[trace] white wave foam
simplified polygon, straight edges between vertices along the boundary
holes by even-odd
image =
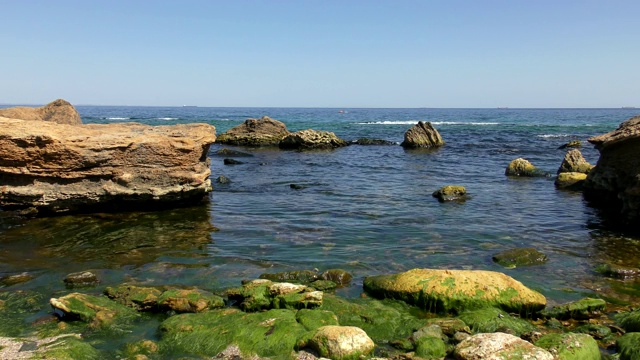
[[[163,117],[159,118],[156,119],[160,120],[178,120],[178,118],[166,117]]]
[[[432,125],[465,125],[480,126],[497,125],[501,124],[497,122],[463,122],[441,121],[431,121]],[[419,122],[416,120],[409,120],[407,121],[403,120],[401,121],[386,121],[368,122],[364,122],[356,123],[359,125],[414,125]]]
[[[542,135],[536,135],[536,137],[543,138],[560,138],[573,137],[573,135],[567,134],[546,134]]]
[[[107,117],[104,119],[109,120],[128,120],[131,118],[127,117]]]
[[[413,125],[418,123],[419,122],[414,120],[411,120],[407,121],[386,121],[366,122],[362,122],[356,124],[360,125]]]

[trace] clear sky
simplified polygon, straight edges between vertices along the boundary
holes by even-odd
[[[61,97],[75,104],[114,105],[328,107],[640,107],[640,0],[485,0],[380,1],[330,0],[272,0],[256,1],[234,0],[169,1],[151,0],[0,0],[3,27],[0,31],[0,104],[43,104]]]

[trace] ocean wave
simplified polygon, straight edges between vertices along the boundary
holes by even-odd
[[[445,121],[431,121],[431,125],[463,125],[480,126],[499,125],[502,123],[496,122],[467,122]],[[362,125],[414,125],[419,122],[416,120],[402,120],[400,121],[386,121],[364,122],[360,122],[355,124]]]
[[[574,137],[574,135],[568,134],[545,134],[541,135],[536,135],[536,137],[543,138],[561,138]]]
[[[130,118],[128,117],[105,117],[101,119],[110,120],[130,120]]]
[[[177,120],[180,118],[166,117],[161,117],[156,119],[160,120],[164,120],[168,121],[173,120]]]

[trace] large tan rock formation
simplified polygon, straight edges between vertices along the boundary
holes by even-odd
[[[17,107],[2,109],[0,109],[0,117],[28,120],[35,120],[53,122],[63,124],[77,125],[82,123],[81,117],[75,108],[68,102],[62,99],[58,99],[40,108],[24,107]]]

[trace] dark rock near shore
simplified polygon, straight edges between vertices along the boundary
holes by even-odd
[[[606,134],[593,137],[588,140],[600,151],[600,157],[594,169],[590,172],[584,185],[584,192],[586,197],[599,207],[607,208],[610,213],[618,213],[629,224],[637,224],[640,218],[640,117],[639,115],[624,122],[615,130]]]
[[[301,190],[307,188],[303,185],[297,184],[290,184],[290,188],[296,190]]]
[[[215,155],[223,157],[252,157],[255,155],[248,153],[224,148],[215,152]]]
[[[443,146],[445,143],[437,130],[432,126],[431,122],[423,122],[421,121],[406,132],[404,136],[404,141],[400,144],[405,148],[430,148]]]
[[[206,124],[198,124],[163,126],[150,126],[132,123],[122,124],[103,124],[71,125],[0,118],[0,181],[2,188],[0,195],[0,206],[5,210],[17,210],[35,208],[38,215],[43,215],[76,212],[103,212],[113,210],[156,209],[200,202],[211,189],[210,176],[210,162],[206,155],[211,143],[215,141],[215,128]]]
[[[596,267],[596,272],[608,277],[620,279],[627,279],[640,278],[640,268],[635,267],[628,267],[617,265],[607,264],[603,264]]]
[[[224,164],[227,165],[237,165],[244,164],[244,162],[238,160],[227,158],[226,157],[223,161]]]
[[[216,142],[226,144],[241,146],[250,146],[254,147],[267,146],[277,146],[283,138],[289,134],[285,124],[277,120],[272,119],[267,116],[257,119],[247,119],[244,123],[233,128],[222,134],[217,138]]]
[[[570,172],[574,172],[587,174],[593,169],[593,165],[589,164],[578,149],[571,149],[566,153],[563,161],[561,165],[557,171],[557,174]]]
[[[99,284],[99,280],[96,274],[90,271],[84,271],[82,272],[78,272],[69,274],[65,277],[64,282],[66,287],[70,288],[83,287],[94,286]]]
[[[582,142],[579,140],[573,140],[569,142],[564,144],[557,148],[559,149],[574,148],[578,148],[582,147]]]
[[[0,117],[34,121],[44,121],[62,124],[75,125],[83,124],[81,118],[75,107],[65,100],[59,99],[39,108],[23,107],[17,107],[2,109],[0,109]]]
[[[436,191],[432,193],[432,196],[436,198],[441,202],[452,201],[462,201],[466,200],[466,188],[463,186],[448,185],[450,186],[445,186]]]
[[[361,145],[365,146],[374,145],[396,145],[396,142],[380,139],[360,138],[359,139],[351,141],[351,144],[356,145]]]
[[[330,269],[323,272],[320,276],[321,279],[326,280],[332,281],[338,285],[343,286],[348,285],[351,281],[353,277],[350,273],[344,270],[340,269]]]
[[[307,129],[309,130],[303,130],[290,134],[283,138],[279,145],[280,149],[293,150],[324,150],[333,149],[349,145],[346,141],[339,138],[332,132]]]
[[[217,178],[216,177],[216,182],[220,184],[228,184],[232,182],[230,179],[225,176],[221,175]]]
[[[516,248],[503,251],[497,254],[492,257],[493,261],[507,268],[514,268],[520,266],[526,266],[539,265],[544,263],[548,260],[547,256],[533,248]]]
[[[35,278],[35,276],[29,273],[25,272],[24,272],[20,274],[10,275],[0,277],[0,285],[9,286],[10,286],[26,282],[31,280]]]

